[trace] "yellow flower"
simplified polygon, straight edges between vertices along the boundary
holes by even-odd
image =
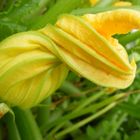
[[[65,78],[67,74],[68,70],[66,66],[53,54],[47,49],[47,47],[55,45],[52,41],[42,34],[36,31],[21,33],[19,33],[8,38],[0,43],[0,98],[6,102],[11,105],[17,105],[21,107],[22,108],[28,108],[34,106],[40,102],[54,92],[61,84]]]
[[[129,86],[133,82],[135,75],[136,69],[136,65],[134,60],[129,61],[126,51],[121,44],[119,44],[117,40],[111,36],[117,33],[123,34],[121,33],[126,33],[132,30],[132,29],[139,28],[140,24],[140,13],[132,10],[127,10],[123,9],[121,10],[117,10],[105,12],[97,14],[91,14],[85,15],[81,17],[77,17],[72,15],[64,15],[60,17],[56,24],[56,27],[49,25],[43,29],[42,28],[42,32],[51,38],[55,43],[59,45],[56,49],[62,61],[66,63],[72,70],[83,76],[93,82],[103,86],[110,87],[121,88],[125,88]]]
[[[85,15],[81,17],[77,17],[72,15],[64,15],[57,21],[56,26],[48,25],[44,28],[38,31],[31,31],[27,32],[19,33],[10,37],[6,39],[0,43],[0,98],[9,104],[19,106],[23,108],[29,108],[34,106],[53,93],[61,84],[64,80],[67,75],[69,69],[75,72],[93,82],[102,86],[113,88],[125,88],[129,86],[133,81],[135,76],[136,70],[136,65],[134,60],[129,61],[126,50],[123,47],[116,39],[111,36],[117,33],[122,34],[129,32],[133,29],[140,29],[140,13],[133,10],[128,10],[122,9],[118,10],[111,11],[95,14],[91,14]]]

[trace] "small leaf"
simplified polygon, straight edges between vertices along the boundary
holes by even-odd
[[[14,114],[12,110],[8,107],[8,105],[4,103],[0,103],[0,118],[2,118],[5,114],[9,112],[9,114],[10,112],[13,117],[14,119]]]
[[[88,126],[87,129],[87,134],[90,139],[93,139],[95,134],[95,130],[90,126]]]
[[[124,103],[120,105],[120,109],[121,109],[130,115],[136,118],[140,118],[140,114],[139,109],[140,111],[140,105],[127,102],[128,103]]]

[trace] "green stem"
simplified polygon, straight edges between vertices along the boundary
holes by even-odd
[[[11,118],[11,113],[9,116],[9,113],[7,117],[6,115],[6,121],[8,132],[8,140],[21,140],[21,138],[19,132],[17,128],[17,126],[14,119],[13,120],[13,115]]]
[[[50,121],[50,116],[51,118],[50,114],[51,110],[50,112],[51,98],[52,97],[50,97],[46,99],[43,103],[44,106],[39,107],[37,113],[37,118],[36,118],[39,128],[41,128],[43,126],[44,129],[40,129],[41,134],[44,135],[46,129]]]
[[[65,116],[60,118],[54,122],[53,122],[49,124],[48,125],[47,129],[49,129],[58,124],[62,121],[70,119],[71,117],[72,115],[72,117],[75,116],[76,113],[76,117],[78,115],[80,110],[84,107],[92,102],[97,100],[98,99],[104,94],[106,93],[104,92],[99,93],[101,92],[94,94],[85,100],[83,100],[79,103],[80,105],[77,110],[77,111],[74,110],[73,112]],[[41,130],[44,130],[44,126],[43,127],[42,125]],[[85,105],[82,105],[83,104]]]
[[[109,134],[107,138],[107,140],[112,140],[113,137],[116,132],[120,126],[124,121],[127,116],[127,113],[122,113],[122,114],[117,122],[117,126],[116,124],[112,129],[113,129]]]
[[[21,137],[24,140],[43,140],[43,139],[39,130],[39,127],[37,125],[34,117],[30,110],[22,110],[18,108],[15,108],[14,110],[15,114],[15,118]]]
[[[119,94],[112,97],[108,98],[107,99],[95,104],[91,105],[84,109],[79,112],[77,112],[78,116],[93,112],[94,112],[99,109],[105,106],[106,105],[110,104],[111,103],[116,102],[120,99],[124,98],[125,96],[125,94]]]
[[[56,126],[58,125],[59,127],[59,123],[62,127],[64,125],[66,121],[70,120],[83,115],[90,113],[92,113],[105,106],[106,105],[107,105],[113,102],[123,98],[124,96],[125,98],[125,94],[119,94],[121,95],[117,95],[109,98],[99,103],[94,104],[89,106],[88,107],[83,109],[79,111],[70,113],[60,118],[54,122],[52,122],[52,123],[48,125],[48,129],[53,128],[51,127]]]
[[[44,125],[44,122],[46,127],[49,122],[50,113],[50,109],[49,105],[51,104],[51,97],[48,98],[43,102],[44,106],[40,107],[39,108],[37,114],[37,122],[39,126],[39,127],[43,125]]]
[[[72,112],[76,112],[81,110],[86,106],[90,104],[90,103],[95,101],[105,94],[107,94],[103,91],[100,92],[95,94],[94,94],[90,97],[78,104],[81,104]]]
[[[55,138],[59,138],[77,129],[92,121],[98,117],[109,111],[111,109],[116,106],[117,103],[115,102],[111,104],[100,110],[96,113],[77,123],[69,128],[66,129],[60,132],[55,135]]]
[[[44,138],[45,140],[52,140],[54,138],[54,135],[63,126],[63,128],[67,128],[67,127],[70,127],[73,126],[73,123],[69,121],[67,123],[58,125],[55,129],[53,129],[53,131],[49,132],[49,135],[48,135]],[[79,130],[77,128],[76,133],[80,133],[80,130]],[[74,135],[75,134],[75,132],[70,135]],[[63,125],[64,125],[64,126]]]
[[[60,90],[66,93],[67,95],[75,97],[84,97],[84,96],[79,89],[80,88],[75,87],[71,82],[67,81],[66,81],[61,85]]]
[[[100,8],[110,6],[114,4],[114,3],[118,1],[119,0],[102,0],[100,1],[94,6]]]

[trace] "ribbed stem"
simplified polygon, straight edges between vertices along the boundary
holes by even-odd
[[[93,114],[85,119],[77,123],[69,128],[66,129],[62,131],[55,135],[55,138],[59,138],[77,129],[83,126],[91,121],[92,121],[98,117],[102,115],[114,107],[117,103],[115,102],[98,111],[97,113]]]
[[[104,91],[101,91],[101,92],[94,94],[86,99],[87,100],[82,101],[79,105],[74,111],[75,112],[82,110],[85,106],[89,105],[90,103],[95,101],[101,97],[102,96],[106,94]]]
[[[68,95],[71,96],[78,97],[81,98],[79,97],[84,97],[84,96],[81,92],[79,88],[75,87],[71,82],[67,81],[66,81],[61,85],[60,90],[64,92]]]
[[[39,127],[43,125],[44,125],[44,122],[47,126],[50,115],[50,109],[49,105],[51,104],[51,97],[50,97],[46,99],[43,103],[44,106],[39,107],[37,113],[37,122],[39,126]]]
[[[12,114],[8,114],[5,119],[6,119],[6,121],[8,132],[8,140],[21,140],[21,138],[19,132],[17,128],[17,126],[14,119],[13,120],[13,116],[10,115]]]
[[[108,135],[107,140],[112,140],[113,137],[116,132],[121,125],[124,121],[127,116],[127,113],[122,112],[122,114],[117,122],[117,126],[116,124],[112,129],[112,130]]]
[[[106,100],[100,102],[89,106],[88,107],[81,110],[77,112],[73,112],[66,115],[56,121],[55,122],[56,129],[55,127],[51,132],[58,128],[60,129],[67,121],[81,116],[86,114],[95,112],[96,111],[99,109],[100,109],[106,106],[107,105],[111,104],[111,103],[120,101],[121,99],[125,97],[125,94],[121,94],[114,96],[106,99]]]
[[[82,110],[82,108],[83,108],[87,105],[94,101],[95,101],[105,94],[105,92],[101,92],[94,94],[86,99],[81,101],[79,104],[79,105],[76,110],[78,111],[76,111],[74,110],[73,112],[67,115],[65,115],[65,116],[60,118],[54,122],[53,121],[50,125],[49,123],[47,128],[49,129],[56,125],[57,125],[61,122],[65,121],[71,118],[72,117],[73,119],[73,117],[78,115],[79,113],[80,115],[80,110]],[[42,127],[41,129],[43,129]]]
[[[14,109],[16,120],[16,121],[21,137],[24,140],[43,140],[43,139],[39,130],[39,127],[38,127],[34,117],[31,111],[29,110],[22,110],[18,108],[16,108]]]

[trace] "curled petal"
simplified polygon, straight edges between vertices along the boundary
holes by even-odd
[[[55,25],[58,27],[56,27],[49,25],[41,31],[48,36],[55,42],[60,46],[55,48],[58,53],[59,53],[59,57],[73,70],[90,80],[100,85],[109,87],[124,88],[128,87],[133,81],[135,76],[136,69],[136,65],[134,60],[133,59],[130,63],[129,61],[126,50],[119,44],[117,40],[110,36],[105,36],[107,35],[102,34],[89,22],[83,18],[79,18],[75,16],[69,15],[62,15]],[[131,15],[131,9],[127,14]],[[101,28],[103,32],[104,32],[104,28]],[[122,10],[119,11],[122,12]],[[125,9],[124,12],[126,12]],[[111,29],[111,26],[113,23],[110,26]],[[104,13],[99,13],[102,14]],[[118,18],[120,17],[115,17]]]
[[[120,9],[116,10],[110,11],[94,14],[87,14],[82,17],[82,18],[90,24],[96,30],[100,33],[107,36],[111,36],[115,34],[124,34],[132,30],[133,29],[140,29],[140,14],[139,12],[135,10],[125,9]]]
[[[68,15],[66,16],[62,16],[60,20],[59,19],[56,25],[65,31],[76,37],[79,40],[85,44],[90,48],[97,52],[97,54],[101,54],[99,55],[107,60],[111,60],[108,62],[112,64],[112,67],[116,67],[116,69],[126,72],[131,73],[131,69],[132,69],[129,63],[128,59],[123,59],[123,57],[119,52],[118,54],[118,50],[120,50],[120,44],[118,49],[118,47],[112,47],[112,44],[103,36],[99,33],[89,24],[85,21],[80,18],[75,17],[75,16]],[[124,51],[123,50],[125,57],[127,57],[127,53]]]

